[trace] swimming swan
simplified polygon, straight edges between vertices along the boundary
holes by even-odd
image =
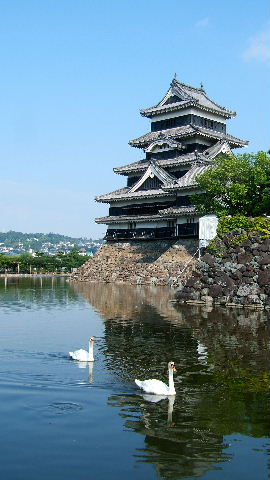
[[[69,355],[72,359],[84,362],[93,362],[94,360],[93,349],[94,341],[94,337],[91,337],[89,340],[89,352],[83,349],[80,349],[73,352],[69,352]]]
[[[169,386],[168,386],[163,382],[159,380],[153,379],[146,380],[140,381],[142,380],[135,379],[135,383],[136,383],[138,387],[145,391],[146,393],[150,393],[158,395],[175,395],[176,393],[174,385],[173,374],[174,371],[176,371],[176,368],[173,361],[168,363],[169,381]]]

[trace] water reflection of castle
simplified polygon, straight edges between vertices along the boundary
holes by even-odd
[[[123,417],[125,428],[144,435],[146,448],[134,454],[138,461],[153,463],[162,478],[172,480],[201,475],[213,467],[214,463],[224,462],[229,458],[224,443],[224,436],[236,432],[252,436],[268,436],[268,413],[267,394],[254,390],[251,396],[234,390],[233,385],[237,375],[244,374],[250,365],[255,377],[262,370],[267,370],[267,338],[266,313],[260,312],[214,310],[184,305],[178,311],[170,301],[174,291],[164,288],[106,284],[79,284],[73,285],[76,292],[84,296],[101,315],[104,320],[104,340],[101,347],[108,369],[115,375],[125,391],[125,385],[133,385],[134,377],[167,379],[167,360],[173,360],[177,363],[176,387],[177,393],[173,407],[166,399],[154,404],[141,396],[134,385],[134,394],[113,395],[108,399],[109,404],[119,409],[119,414]],[[256,424],[256,414],[266,420]],[[219,384],[220,371],[223,376]]]
[[[258,363],[258,370],[264,369],[268,370],[269,355],[267,322],[270,312],[206,307],[184,305],[178,306],[171,302],[174,296],[174,290],[166,287],[152,287],[117,284],[87,283],[74,283],[73,287],[75,291],[83,296],[101,315],[105,322],[105,333],[108,343],[114,332],[122,333],[122,339],[134,334],[137,330],[145,333],[145,339],[148,343],[148,351],[151,347],[151,334],[162,332],[165,343],[164,348],[164,356],[175,355],[175,350],[181,352],[180,337],[182,337],[182,346],[203,359],[205,352],[213,352],[211,360],[215,365],[215,356],[218,357],[219,367],[224,367],[228,360],[242,361],[246,365],[251,360],[254,369]],[[170,345],[177,340],[177,344],[170,352]],[[155,350],[151,353],[156,359]]]

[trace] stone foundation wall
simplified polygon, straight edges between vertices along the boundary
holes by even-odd
[[[111,283],[112,282],[119,282],[131,284],[174,285],[180,285],[183,280],[189,276],[195,267],[198,255],[198,240],[192,239],[185,239],[180,241],[170,240],[154,241],[108,242],[88,261],[72,276],[72,280],[83,281],[90,281]],[[197,256],[193,256],[197,251]]]
[[[251,237],[239,245],[233,245],[234,237],[229,235],[224,239],[221,246],[223,251],[222,256],[214,255],[207,253],[199,260],[190,278],[186,281],[184,286],[176,293],[176,301],[181,302],[211,304],[233,306],[251,306],[261,308],[270,308],[270,238],[265,239],[259,234]]]

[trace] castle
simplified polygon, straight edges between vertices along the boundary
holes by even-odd
[[[191,194],[197,193],[196,176],[210,167],[215,157],[221,153],[230,153],[232,149],[246,146],[248,142],[230,135],[226,130],[226,120],[235,116],[236,112],[229,110],[210,99],[203,88],[196,88],[183,83],[174,78],[167,93],[157,105],[140,111],[141,115],[151,119],[151,131],[129,142],[132,147],[142,149],[145,155],[143,159],[127,165],[115,168],[113,172],[127,177],[126,186],[113,192],[96,197],[96,201],[110,204],[109,216],[97,218],[96,223],[108,225],[105,239],[109,241],[136,240],[178,239],[198,236],[199,217],[190,199]]]

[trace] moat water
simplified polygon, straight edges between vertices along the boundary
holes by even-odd
[[[0,412],[1,420],[0,477],[6,480],[113,480],[166,479],[171,480],[200,478],[204,480],[266,480],[269,445],[268,319],[267,312],[202,308],[191,306],[175,306],[170,300],[173,296],[173,290],[164,288],[93,284],[72,284],[64,278],[14,278],[0,278],[0,319],[1,325],[0,348]],[[167,382],[166,365],[172,359],[178,368],[175,375],[176,397],[161,399],[143,394],[134,383],[135,378],[157,378]],[[96,336],[94,364],[83,364],[69,359],[68,351],[86,347],[91,335]]]

